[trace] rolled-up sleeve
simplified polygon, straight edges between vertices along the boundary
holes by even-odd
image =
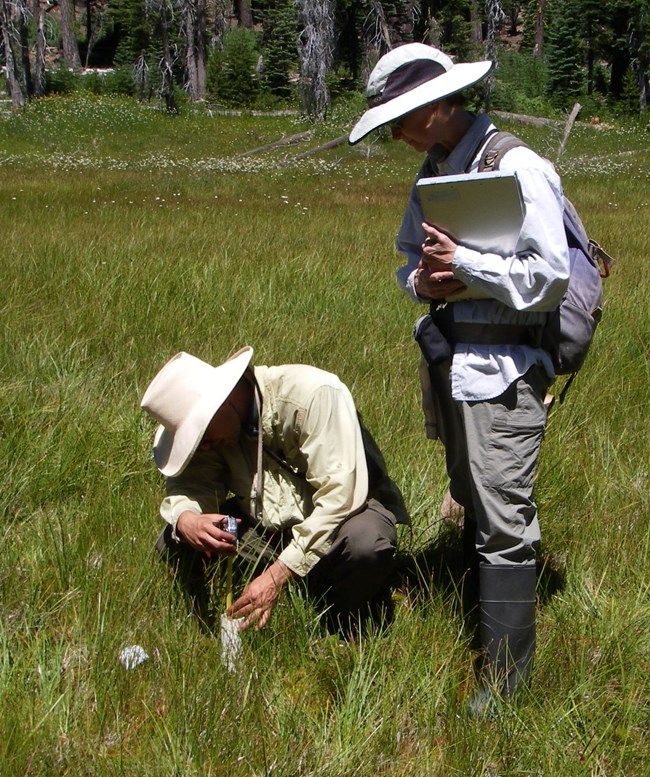
[[[328,551],[340,526],[349,515],[362,508],[368,497],[368,475],[361,433],[353,400],[344,383],[322,385],[315,390],[308,405],[297,416],[297,444],[306,463],[306,480],[313,489],[313,511],[301,522],[292,527],[292,540],[279,556],[280,560],[299,576],[305,576]]]

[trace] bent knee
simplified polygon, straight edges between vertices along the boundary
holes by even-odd
[[[380,506],[381,510],[370,507],[361,513],[351,518],[343,525],[339,534],[339,540],[344,542],[346,555],[352,561],[369,565],[383,564],[394,555],[397,543],[396,523],[392,514]]]

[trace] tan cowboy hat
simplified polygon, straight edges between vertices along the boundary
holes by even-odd
[[[355,144],[371,132],[413,111],[463,90],[485,78],[494,66],[492,61],[454,64],[450,58],[438,49],[421,43],[409,43],[394,48],[380,59],[370,75],[367,86],[367,97],[370,108],[362,116],[349,135],[349,144]]]
[[[140,406],[160,424],[154,438],[154,460],[160,472],[166,476],[175,476],[181,473],[196,450],[212,418],[231,393],[249,365],[254,351],[249,345],[240,350],[219,366],[215,367],[185,352],[178,353],[160,370],[147,389]]]

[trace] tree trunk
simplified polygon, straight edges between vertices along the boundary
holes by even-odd
[[[238,25],[252,30],[253,24],[253,19],[251,9],[248,0],[234,0],[233,4],[235,13],[238,21]]]
[[[372,0],[372,8],[377,20],[380,32],[380,48],[379,53],[382,55],[392,49],[392,45],[390,29],[386,19],[385,12],[380,0]]]
[[[187,85],[190,96],[193,101],[203,100],[205,96],[205,0],[185,0],[183,9],[186,46],[186,56],[185,60]]]
[[[643,112],[648,107],[649,87],[649,80],[646,72],[638,72],[639,86],[639,103],[640,111]]]
[[[301,66],[300,79],[300,87],[304,111],[312,118],[321,119],[325,117],[330,104],[330,97],[326,77],[332,66],[334,41],[334,13],[333,0],[298,0],[298,17],[302,30],[299,41],[299,49]]]
[[[0,26],[5,57],[6,73],[8,85],[13,107],[18,108],[24,107],[25,101],[24,95],[17,75],[16,64],[12,44],[12,39],[14,30],[9,7],[8,6],[7,0],[0,0]]]
[[[88,68],[93,47],[95,43],[95,38],[92,20],[92,0],[85,0],[85,15],[86,37],[86,50],[85,54],[84,67]]]
[[[434,0],[419,0],[418,4],[420,17],[416,26],[418,31],[417,40],[421,40],[424,43],[438,48],[441,46],[442,32],[439,16],[442,12],[444,6]]]
[[[185,60],[186,86],[190,96],[193,101],[200,99],[198,95],[198,88],[196,62],[196,6],[194,0],[184,0],[183,5],[183,18],[185,41]]]
[[[45,15],[47,4],[47,0],[35,0],[33,11],[36,23],[36,44],[34,74],[34,94],[42,97],[45,93],[46,84],[45,75],[45,62],[46,40],[44,30]]]
[[[167,0],[163,0],[160,4],[160,26],[162,50],[162,58],[161,62],[162,80],[160,92],[166,104],[166,108],[169,113],[178,113],[178,109],[176,104],[173,87],[173,66],[169,40],[169,27],[167,15]]]
[[[480,45],[482,41],[482,26],[478,3],[478,0],[471,0],[470,7],[471,38],[471,43],[476,46]]]
[[[28,98],[32,97],[34,93],[29,54],[30,49],[28,35],[28,11],[25,5],[25,0],[17,0],[19,35],[24,92]]]
[[[364,39],[363,81],[366,81],[378,58],[384,54],[392,48],[391,38],[383,7],[380,0],[372,0],[370,11],[365,19],[363,31]]]
[[[535,27],[533,45],[533,55],[540,58],[543,54],[544,46],[544,36],[545,16],[546,0],[537,0],[537,4],[535,16]]]
[[[146,99],[150,99],[151,95],[149,85],[149,69],[146,58],[145,51],[142,49],[134,64],[135,81],[137,98],[141,101]]]
[[[196,56],[197,82],[199,97],[198,99],[205,99],[206,89],[207,36],[207,25],[206,0],[197,0],[196,40]]]
[[[76,71],[81,70],[81,64],[78,47],[74,30],[74,7],[71,0],[59,0],[60,16],[62,38],[63,58],[66,65]]]
[[[491,60],[496,60],[496,40],[500,25],[505,16],[500,0],[486,0],[487,24],[486,59]],[[484,97],[485,109],[489,110],[494,81],[494,73],[492,72],[486,79],[484,83]]]
[[[232,0],[214,0],[213,13],[214,19],[211,40],[211,47],[221,49],[223,48],[223,40],[226,29],[230,26],[230,22],[233,17],[234,13]]]

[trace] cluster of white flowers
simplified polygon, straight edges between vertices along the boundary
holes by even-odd
[[[625,177],[629,179],[640,179],[644,180],[650,178],[650,167],[640,157],[640,152],[631,155],[593,156],[584,156],[562,160],[556,167],[561,175],[568,178],[573,175],[588,176]]]

